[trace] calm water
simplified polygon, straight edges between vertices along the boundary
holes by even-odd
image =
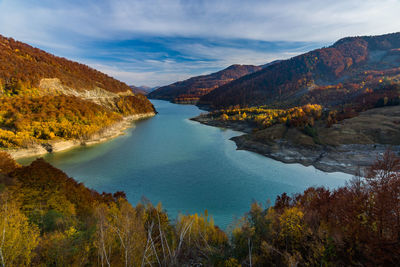
[[[332,188],[344,184],[349,175],[338,173],[327,174],[310,167],[305,167],[298,164],[284,164],[248,151],[237,151],[234,142],[228,139],[242,133],[203,125],[188,119],[202,113],[196,106],[178,105],[164,101],[152,100],[159,113],[157,116],[136,123],[136,127],[128,130],[126,135],[102,144],[89,147],[76,149],[46,156],[45,159],[71,176],[93,189],[106,192],[125,191],[130,202],[135,204],[144,196],[154,203],[162,202],[171,218],[175,218],[178,213],[189,213],[202,212],[206,209],[212,214],[217,224],[224,227],[248,210],[251,202],[255,200],[265,203],[268,199],[273,201],[277,195],[286,192],[290,193],[301,192],[309,186],[321,185]]]

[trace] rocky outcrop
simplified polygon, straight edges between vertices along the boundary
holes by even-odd
[[[284,141],[280,141],[268,143],[261,143],[253,140],[247,135],[244,135],[231,138],[236,144],[238,150],[248,150],[271,158],[286,163],[299,163],[305,166],[313,166],[317,169],[327,172],[342,172],[354,175],[359,171],[363,171],[366,167],[371,166],[376,159],[380,156],[389,148],[396,153],[400,153],[400,146],[395,146],[376,144],[353,144],[334,146],[318,146],[314,147],[294,145]]]
[[[41,80],[39,86],[40,91],[39,92],[40,95],[62,95],[73,96],[78,97],[82,99],[91,101],[95,103],[109,108],[115,110],[116,108],[115,103],[121,96],[125,96],[134,95],[132,91],[128,90],[124,92],[120,92],[116,93],[109,91],[103,89],[99,87],[89,90],[77,90],[73,88],[63,85],[58,78],[45,78]]]

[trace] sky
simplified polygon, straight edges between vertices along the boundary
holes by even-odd
[[[0,34],[29,44],[60,56],[86,64],[131,85],[162,86],[194,76],[210,73],[227,67],[232,64],[249,64],[258,65],[267,63],[277,59],[286,59],[310,50],[330,45],[339,39],[348,36],[375,35],[400,31],[400,0],[338,0],[334,1],[314,0],[109,0],[0,0]]]

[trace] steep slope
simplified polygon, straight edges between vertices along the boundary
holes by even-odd
[[[128,85],[85,65],[52,55],[44,51],[21,42],[16,41],[11,38],[6,38],[0,35],[0,96],[36,95],[62,95],[60,94],[75,96],[112,108],[116,109],[114,102],[122,96],[132,96],[134,95]]]
[[[3,90],[18,89],[25,89],[38,88],[42,79],[47,78],[58,78],[63,85],[79,91],[88,90],[93,90],[97,88],[101,88],[107,91],[115,93],[120,93],[129,91],[129,87],[125,84],[111,77],[85,65],[52,55],[44,51],[21,42],[16,41],[11,38],[6,38],[0,35],[0,84]],[[21,88],[11,88],[17,85]]]
[[[227,68],[218,72],[207,75],[193,77],[189,79],[171,84],[171,85],[161,87],[149,94],[150,99],[151,98],[169,100],[178,103],[195,103],[202,96],[208,93],[218,87],[234,80],[250,73],[260,70],[262,67],[250,65],[232,65]]]
[[[65,140],[78,140],[82,143],[103,132],[108,128],[130,116],[139,117],[144,114],[148,115],[155,114],[154,108],[150,101],[143,95],[135,95],[128,85],[85,65],[52,55],[46,52],[10,38],[0,37],[0,148],[27,148],[39,145],[49,148],[49,142]]]
[[[341,39],[330,47],[319,49],[270,65],[259,71],[245,76],[219,87],[201,98],[199,103],[209,105],[213,108],[227,107],[236,105],[245,106],[268,105],[283,107],[302,105],[308,103],[317,103],[326,106],[334,106],[348,103],[353,104],[358,101],[365,102],[376,98],[375,93],[381,93],[380,89],[388,90],[390,95],[399,95],[387,87],[399,83],[400,75],[400,32],[378,36],[352,37]]]

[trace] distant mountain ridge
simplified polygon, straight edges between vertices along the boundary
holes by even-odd
[[[200,99],[199,103],[208,105],[213,108],[218,108],[238,105],[243,106],[274,105],[282,107],[300,105],[307,103],[316,103],[328,106],[338,105],[360,101],[374,101],[379,96],[388,94],[390,98],[398,96],[397,90],[389,89],[394,85],[399,83],[400,77],[400,32],[377,36],[349,37],[340,40],[329,47],[319,49],[267,66],[261,70],[247,75],[217,88]]]
[[[250,73],[263,69],[259,66],[247,65],[239,65],[232,65],[225,69],[211,74],[193,77],[187,80],[181,81],[165,86],[159,88],[148,95],[151,98],[167,100],[178,103],[196,103],[199,98],[218,87]]]
[[[138,94],[146,95],[160,87],[151,87],[143,85],[142,86],[138,86],[130,85],[129,87],[132,89],[133,93]]]

